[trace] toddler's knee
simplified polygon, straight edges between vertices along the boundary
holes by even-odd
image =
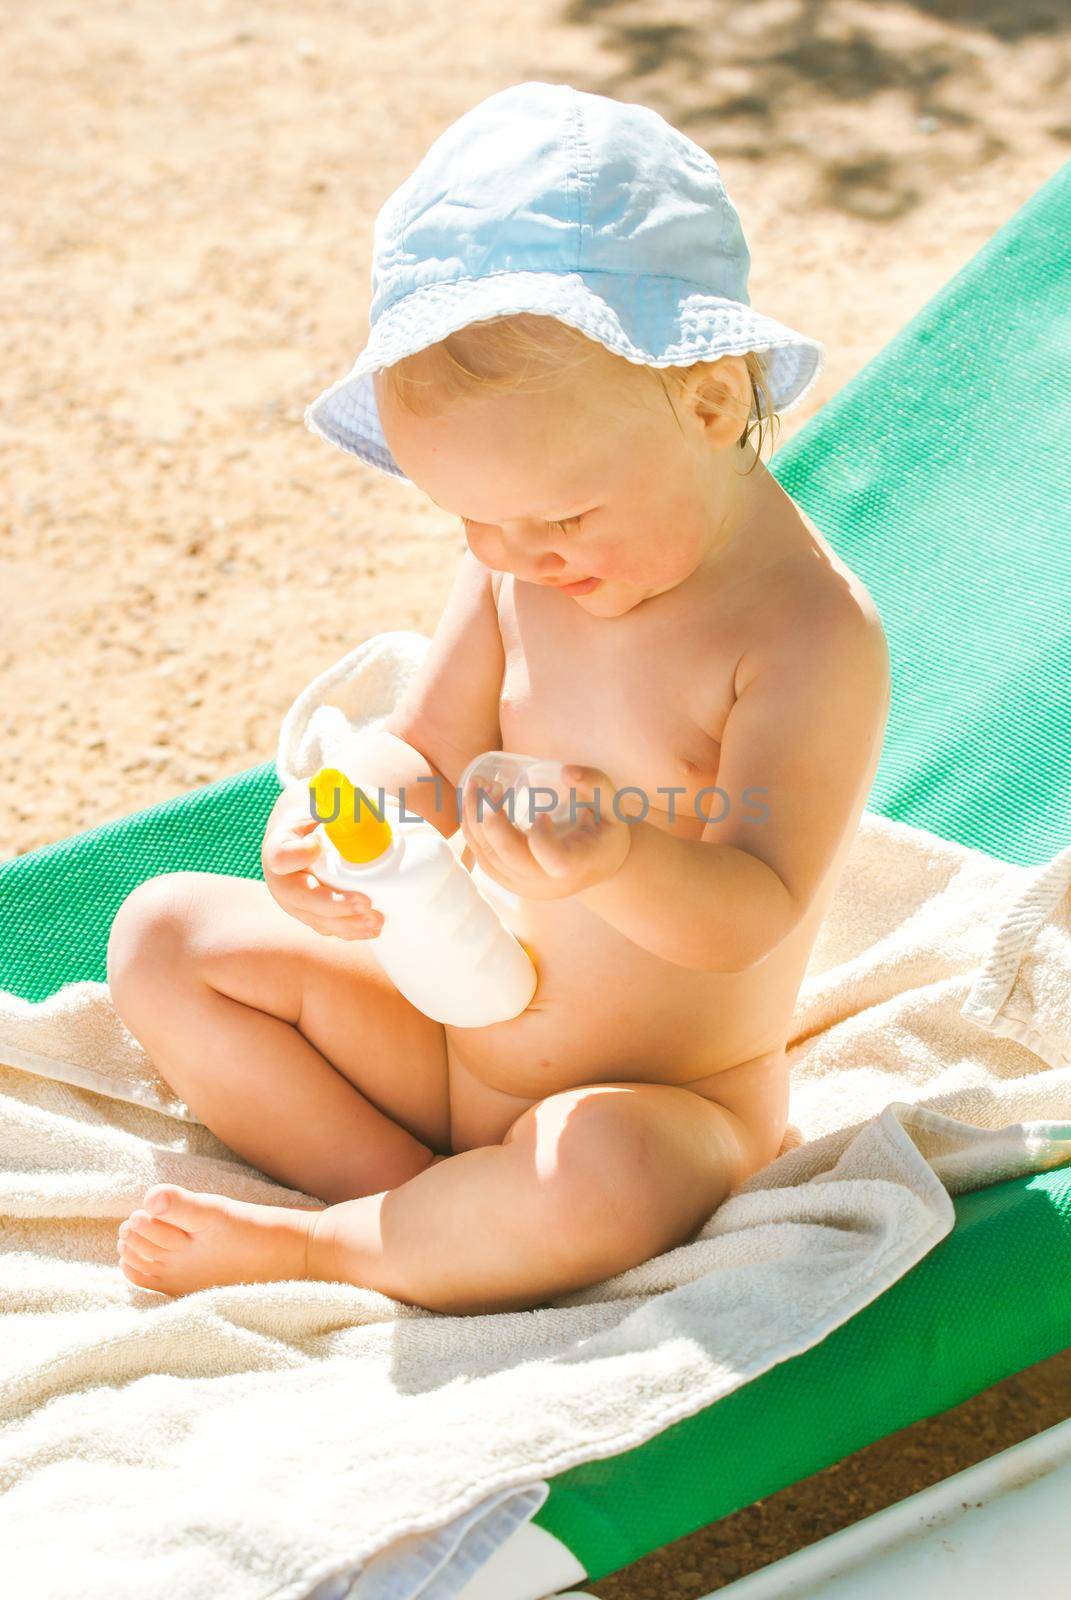
[[[147,879],[129,894],[116,913],[110,932],[107,955],[107,980],[113,999],[120,1010],[132,999],[158,988],[161,980],[172,979],[181,971],[190,954],[190,932],[196,913],[198,873],[178,872]]]
[[[666,1248],[660,1191],[666,1180],[659,1166],[657,1141],[652,1141],[641,1107],[624,1091],[587,1089],[556,1094],[525,1113],[510,1136],[526,1143],[539,1177],[546,1223],[554,1237],[602,1261],[619,1263],[606,1271],[617,1270]]]

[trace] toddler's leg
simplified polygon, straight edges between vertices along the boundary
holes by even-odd
[[[162,1074],[198,1118],[241,1157],[287,1186],[333,1203],[394,1188],[430,1166],[435,1152],[449,1153],[449,1091],[444,1029],[411,1006],[382,972],[367,942],[322,937],[280,910],[262,882],[209,874],[177,872],[145,882],[122,905],[113,925],[108,956],[108,979],[115,1007]]]
[[[737,1183],[759,1165],[757,1134],[728,1109],[678,1086],[618,1083],[558,1092],[522,1113],[499,1145],[479,1147],[446,1158],[389,1192],[361,1197],[317,1212],[257,1205],[167,1185],[154,1186],[120,1232],[119,1247],[124,1273],[138,1287],[180,1295],[214,1284],[311,1278],[362,1285],[433,1310],[465,1314],[528,1309],[612,1275],[688,1240]]]

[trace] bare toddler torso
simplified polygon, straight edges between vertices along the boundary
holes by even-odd
[[[752,562],[723,585],[700,574],[608,624],[574,606],[563,629],[561,595],[499,573],[494,586],[505,664],[499,699],[501,748],[600,768],[622,792],[629,785],[644,798],[622,796],[621,813],[642,809],[646,823],[698,840],[712,810],[751,804],[756,820],[762,817],[762,798],[705,793],[717,788],[721,731],[733,705],[735,672],[758,627],[793,628],[806,650],[808,612],[828,584],[874,615],[871,597],[788,497],[783,516],[767,529]],[[870,789],[880,739],[834,860],[804,918],[763,960],[741,972],[721,972],[683,967],[644,950],[575,898],[530,900],[511,894],[476,868],[477,881],[536,960],[539,986],[527,1010],[507,1022],[476,1029],[446,1027],[453,1151],[498,1142],[523,1111],[552,1093],[585,1085],[627,1082],[673,1084],[725,1105],[760,1131],[772,1160],[781,1145],[788,1109],[787,1042],[797,995],[815,939]],[[459,828],[451,843],[461,854],[465,839]]]

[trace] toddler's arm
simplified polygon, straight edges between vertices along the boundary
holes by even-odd
[[[384,730],[420,753],[431,769],[447,780],[442,809],[450,812],[450,823],[440,831],[453,834],[459,822],[454,791],[463,769],[473,755],[500,747],[499,702],[505,662],[490,570],[466,549],[426,656],[397,705],[382,725]],[[428,815],[418,797],[419,789],[434,797],[434,784],[406,787],[405,806]]]
[[[758,964],[790,934],[808,912],[847,834],[858,824],[877,762],[889,701],[889,653],[878,616],[851,602],[841,602],[823,615],[812,612],[791,638],[780,634],[748,651],[737,674],[736,696],[722,731],[717,786],[728,801],[726,816],[706,824],[700,840],[689,840],[644,822],[633,824],[631,849],[615,876],[581,891],[578,898],[637,944],[678,965],[714,971],[739,971]],[[702,803],[708,813],[726,804],[717,794]]]
[[[504,661],[489,572],[467,550],[425,658],[399,703],[380,728],[364,735],[356,745],[356,763],[385,794],[403,795],[406,812],[423,816],[447,838],[456,833],[459,823],[455,785],[470,756],[499,745],[498,701]],[[320,932],[343,938],[374,938],[383,922],[368,896],[355,892],[344,894],[309,877],[318,846],[311,836],[316,823],[310,812],[307,780],[300,780],[284,789],[268,819],[262,849],[262,867],[269,890],[284,910]]]

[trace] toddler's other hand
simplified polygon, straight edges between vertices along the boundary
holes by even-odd
[[[303,782],[285,791],[269,820],[264,836],[261,859],[265,882],[276,903],[290,915],[325,936],[347,939],[367,939],[377,937],[383,925],[383,914],[373,907],[369,897],[359,892],[337,890],[317,879],[310,868],[318,853],[318,841],[311,836],[318,825],[310,810],[308,784]]]
[[[631,827],[611,810],[614,786],[606,774],[592,767],[566,766],[562,771],[576,795],[576,822],[558,835],[544,814],[527,835],[511,823],[505,811],[477,804],[478,784],[468,785],[462,797],[462,828],[481,868],[501,885],[525,898],[539,900],[569,897],[612,877],[622,865],[631,847]],[[485,788],[492,802],[503,800],[502,784],[493,783]],[[598,820],[590,807],[598,795]]]

